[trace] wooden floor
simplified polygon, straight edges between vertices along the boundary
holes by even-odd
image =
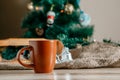
[[[36,74],[32,71],[34,70],[0,70],[0,80],[120,80],[120,68],[100,68],[102,69],[98,68],[100,69],[78,69],[74,70],[76,69],[72,70],[74,69],[70,70],[66,69],[62,70],[64,69],[60,70],[55,70],[51,73],[45,74]]]

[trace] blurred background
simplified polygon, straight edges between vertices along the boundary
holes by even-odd
[[[120,30],[119,32],[120,28],[120,4],[119,6],[120,0],[93,0],[95,1],[87,0],[81,0],[81,9],[85,11],[86,13],[90,15],[92,19],[91,24],[95,25],[94,38],[94,39],[98,41],[102,41],[103,38],[111,39],[116,41],[120,41],[120,36],[119,38]],[[28,10],[27,9],[27,4],[31,1],[27,0],[0,0],[0,39],[11,38],[15,37],[19,37],[23,34],[25,30],[21,29],[21,25],[23,17],[27,14]]]
[[[91,24],[94,24],[95,26],[94,38],[99,41],[102,41],[103,38],[111,39],[115,41],[120,41],[120,35],[119,37],[120,33],[120,8],[119,10],[120,6],[120,0],[82,0],[81,3],[81,8],[87,13],[91,16],[92,20]]]
[[[27,5],[29,1],[30,0],[0,0],[0,39],[8,38],[13,37],[19,37],[23,34],[24,30],[22,28],[21,30],[21,25],[23,17],[27,14]]]

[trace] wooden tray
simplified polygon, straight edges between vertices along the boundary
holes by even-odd
[[[29,45],[29,40],[46,40],[43,38],[10,38],[6,39],[0,40],[0,46],[20,46]]]

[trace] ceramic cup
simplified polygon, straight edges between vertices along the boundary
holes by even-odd
[[[29,46],[23,48],[18,51],[17,55],[17,59],[19,63],[25,67],[32,68],[33,68],[34,72],[37,73],[49,73],[53,71],[55,65],[56,57],[56,53],[60,53],[62,52],[63,44],[58,40],[33,40],[29,41]],[[23,63],[20,57],[24,52],[25,50],[29,50],[31,55],[30,56],[30,57],[32,64],[29,64]]]

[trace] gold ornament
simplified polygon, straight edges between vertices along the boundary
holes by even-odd
[[[34,10],[34,7],[32,2],[27,5],[28,10]]]
[[[62,13],[65,11],[63,10],[59,11]]]
[[[65,5],[64,12],[68,14],[72,14],[72,13],[74,10],[74,6],[72,4],[68,3]]]
[[[43,7],[41,6],[35,6],[35,10],[37,11],[41,11],[39,10],[43,11]]]
[[[40,36],[42,36],[44,33],[44,29],[42,28],[36,28],[35,30],[37,35]]]
[[[40,10],[43,11],[43,6],[34,6],[32,2],[30,3],[29,3],[27,7],[29,11],[30,10],[33,11],[33,10],[40,11]]]
[[[36,11],[39,11],[40,9],[39,5],[38,7],[37,5],[35,8]]]

